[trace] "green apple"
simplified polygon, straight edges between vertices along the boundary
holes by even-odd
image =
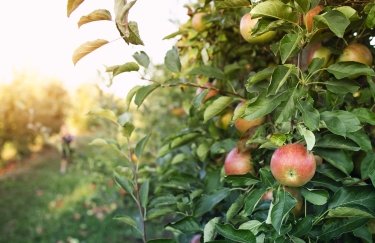
[[[257,44],[266,43],[270,41],[276,36],[276,32],[274,31],[269,31],[262,34],[256,37],[252,36],[252,32],[257,23],[259,19],[260,18],[252,18],[250,13],[246,13],[241,19],[240,24],[240,32],[243,38],[248,42],[253,44]]]

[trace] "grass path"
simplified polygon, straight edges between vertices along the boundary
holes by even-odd
[[[59,169],[60,156],[57,150],[50,150],[37,155],[24,166],[0,177],[0,242],[9,243],[48,242],[131,242],[125,240],[128,233],[122,225],[113,220],[113,216],[123,213],[122,202],[116,187],[111,184],[110,177],[93,170],[87,166],[90,161],[84,156],[80,158],[76,164],[70,167],[67,174],[61,175]]]

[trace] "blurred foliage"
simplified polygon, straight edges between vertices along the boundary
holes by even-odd
[[[54,79],[40,77],[36,74],[26,73],[17,73],[11,83],[2,85],[0,89],[0,154],[5,144],[10,143],[14,146],[20,157],[30,154],[30,146],[38,142],[43,143],[48,136],[58,133],[69,107],[69,99],[67,92],[59,81]]]

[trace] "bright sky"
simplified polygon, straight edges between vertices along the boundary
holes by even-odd
[[[118,39],[119,35],[113,22],[105,21],[100,21],[87,24],[78,29],[77,24],[80,17],[87,14],[96,9],[104,8],[109,10],[113,13],[113,1],[94,0],[87,0],[68,18],[66,14],[66,0],[53,1],[49,0],[39,0],[35,1],[25,0],[19,1],[8,1],[2,4],[3,8],[0,18],[1,43],[0,48],[0,82],[10,82],[13,72],[19,70],[33,70],[44,75],[56,77],[63,81],[69,88],[74,88],[85,82],[98,82],[98,70],[104,70],[104,65],[108,66],[133,61],[132,54],[137,51],[142,50],[149,55],[153,63],[162,63],[167,50],[173,46],[175,40],[163,41],[163,37],[178,30],[178,25],[171,20],[178,20],[183,22],[187,20],[186,9],[182,6],[188,0],[139,0],[131,10],[129,19],[138,22],[141,36],[146,46],[129,46],[121,39],[106,45],[88,55],[74,66],[71,60],[74,49],[84,42],[97,39],[106,39],[110,41]],[[138,75],[126,73],[115,77],[112,89],[119,95],[123,96],[130,87],[141,82],[137,79]]]

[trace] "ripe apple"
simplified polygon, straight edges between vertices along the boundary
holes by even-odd
[[[247,120],[243,118],[240,118],[236,119],[234,124],[236,128],[239,132],[243,134],[244,133],[250,129],[254,127],[258,126],[264,123],[265,119],[265,117],[262,117],[251,120]],[[242,102],[237,105],[236,110],[239,109],[243,109],[240,107],[242,107],[244,103]]]
[[[338,62],[345,62],[350,61],[357,62],[371,66],[373,62],[373,57],[371,52],[368,47],[362,44],[356,43],[351,43],[353,44],[349,44],[346,48],[344,48],[343,52],[338,59]]]
[[[243,175],[249,173],[255,175],[254,167],[253,167],[251,155],[249,151],[241,151],[236,147],[235,147],[228,153],[225,160],[224,165],[225,174],[228,175]]]
[[[311,32],[313,28],[313,18],[323,10],[323,7],[321,5],[317,5],[317,6],[309,10],[304,17],[304,23],[306,28],[308,32]]]
[[[209,90],[205,97],[203,101],[206,101],[215,96],[219,93],[218,90],[214,89],[209,89]],[[204,91],[205,90],[207,89],[203,88],[201,88],[201,87],[196,90],[196,95],[198,95]],[[208,82],[204,84],[204,88],[205,87],[209,88],[214,87],[212,83],[210,82]]]
[[[252,19],[251,15],[252,14],[248,13],[242,16],[240,23],[240,32],[243,38],[248,42],[254,44],[265,43],[270,41],[276,36],[276,32],[274,31],[269,31],[262,34],[256,37],[252,36],[252,31],[256,25],[259,19],[260,18],[256,18]]]
[[[323,59],[324,63],[323,62],[323,67],[327,67],[329,63],[332,54],[331,50],[326,47],[322,46],[321,45],[318,49],[314,50],[308,58],[308,63],[309,65],[314,58],[318,58]]]
[[[194,29],[199,32],[203,31],[206,27],[206,23],[204,19],[205,15],[207,14],[200,12],[195,14],[194,14],[192,18],[192,25],[193,29]]]
[[[276,180],[281,184],[286,186],[295,187],[299,187],[305,184],[311,180],[315,173],[316,167],[316,163],[315,158],[313,154],[308,152],[302,144],[294,143],[281,146],[273,153],[270,164],[271,171]]]

